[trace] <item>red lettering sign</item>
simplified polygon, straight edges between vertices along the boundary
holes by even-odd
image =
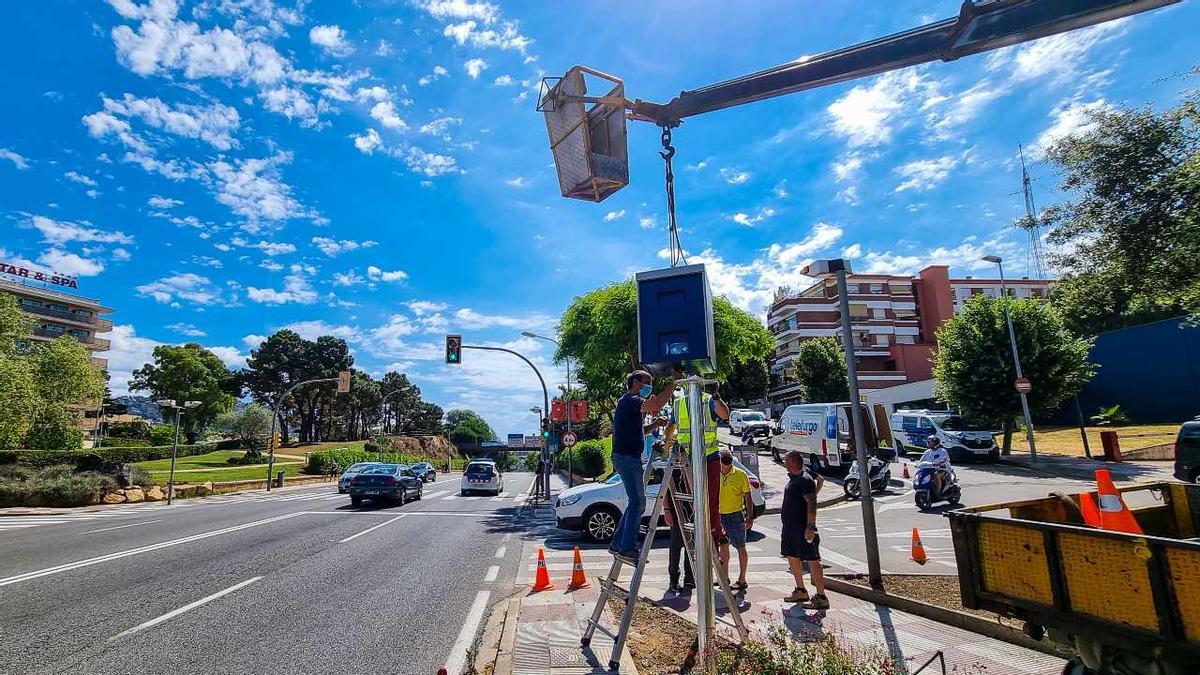
[[[5,262],[0,261],[0,274],[6,274],[36,281],[67,287],[74,289],[78,289],[78,285],[77,280],[73,277],[52,273],[48,273],[38,270],[32,270]]]

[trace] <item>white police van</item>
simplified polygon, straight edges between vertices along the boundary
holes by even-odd
[[[781,461],[788,451],[796,450],[806,455],[808,464],[815,469],[845,468],[856,460],[850,446],[851,430],[851,404],[847,402],[792,405],[786,408],[780,418],[779,429],[770,441],[772,454],[776,461]],[[867,449],[876,447],[878,440],[873,418],[866,406],[860,403]]]
[[[958,414],[948,411],[910,410],[898,410],[891,416],[891,423],[897,452],[901,455],[910,454],[920,455],[928,446],[928,438],[936,435],[954,462],[969,459],[996,459],[1000,455],[992,431],[970,428]]]

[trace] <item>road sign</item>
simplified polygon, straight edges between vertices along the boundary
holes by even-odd
[[[461,364],[461,350],[462,340],[461,335],[448,334],[446,337],[446,364]]]
[[[524,446],[527,448],[539,448],[541,445],[541,438],[537,435],[525,435],[524,440]]]
[[[507,439],[507,446],[514,448],[519,448],[524,447],[524,435],[519,433],[515,434],[508,434]]]
[[[577,437],[575,433],[571,431],[568,431],[563,434],[561,438],[561,444],[565,447],[569,448],[573,446],[577,443]]]
[[[1014,388],[1019,392],[1023,394],[1027,394],[1031,392],[1032,388],[1032,383],[1028,378],[1022,377],[1014,380]]]
[[[337,393],[342,394],[350,392],[351,375],[350,371],[340,371],[338,375]]]

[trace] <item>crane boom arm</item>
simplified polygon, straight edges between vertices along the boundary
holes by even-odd
[[[665,105],[638,100],[631,105],[634,116],[666,126],[675,126],[684,118],[735,106],[939,60],[947,61],[1117,19],[1180,2],[1170,0],[964,0],[959,16],[857,45],[828,52],[695,90],[685,91]]]

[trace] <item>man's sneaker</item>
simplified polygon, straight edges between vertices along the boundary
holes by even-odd
[[[805,602],[803,606],[807,609],[820,610],[826,610],[830,608],[830,604],[825,594],[818,593],[813,595],[811,601]]]
[[[669,582],[669,585],[667,591],[671,593],[679,594],[682,590],[677,579],[674,579]]]
[[[810,597],[805,587],[796,587],[790,595],[784,597],[784,601],[792,603],[799,602],[809,602]]]

